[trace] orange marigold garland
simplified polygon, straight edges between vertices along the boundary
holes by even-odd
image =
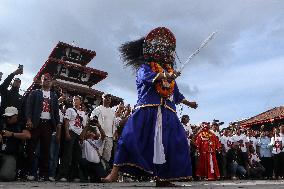
[[[155,87],[157,91],[162,97],[166,97],[166,98],[170,97],[173,93],[174,89],[175,81],[173,80],[169,82],[168,80],[161,80],[155,84]],[[165,70],[157,63],[155,62],[150,62],[151,70],[157,73],[164,73]],[[165,68],[168,73],[171,74],[175,71],[174,70],[169,64],[165,64]]]

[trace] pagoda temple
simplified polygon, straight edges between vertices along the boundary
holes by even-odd
[[[241,121],[237,123],[240,127],[245,128],[251,128],[255,130],[259,130],[262,126],[266,130],[270,130],[275,127],[277,127],[284,124],[284,106],[279,106],[264,112],[252,117]]]
[[[52,86],[56,89],[61,89],[67,97],[70,96],[78,95],[82,96],[83,102],[86,104],[93,106],[97,106],[101,104],[101,97],[104,92],[97,90],[92,87],[107,77],[108,73],[103,71],[88,67],[87,68],[87,64],[96,56],[96,52],[78,47],[63,42],[59,42],[52,51],[48,58],[34,78],[32,85],[27,90],[25,95],[38,86],[37,83],[40,82],[41,76],[45,73],[50,73],[54,81]],[[112,95],[112,101],[111,106],[118,105],[123,99]]]

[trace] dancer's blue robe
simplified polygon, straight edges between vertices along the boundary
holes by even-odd
[[[135,112],[130,117],[125,125],[121,136],[118,142],[118,145],[113,165],[120,166],[122,171],[131,175],[134,175],[138,173],[137,169],[142,170],[161,180],[172,180],[187,179],[191,177],[192,173],[190,156],[187,138],[184,129],[179,120],[175,111],[176,109],[175,105],[181,102],[185,98],[179,91],[176,84],[172,98],[164,99],[157,93],[154,82],[157,77],[157,73],[153,72],[148,64],[144,63],[137,72],[136,80],[138,95],[138,99]],[[155,127],[157,118],[158,106],[161,105],[162,119],[162,141],[164,148],[166,163],[157,165],[153,163]]]

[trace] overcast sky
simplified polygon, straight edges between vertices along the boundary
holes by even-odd
[[[192,122],[211,121],[215,118],[227,122],[253,116],[274,107],[283,105],[284,89],[283,85],[284,75],[284,0],[205,0],[145,0],[141,1],[127,0],[59,0],[27,0],[23,1],[9,0],[1,0],[0,5],[0,69],[4,74],[4,78],[17,68],[18,64],[24,64],[23,84],[22,89],[26,89],[30,85],[35,74],[39,70],[58,41],[69,43],[73,41],[80,47],[97,51],[97,55],[89,66],[109,72],[109,77],[94,87],[97,89],[124,98],[127,103],[135,104],[137,99],[135,81],[135,74],[128,68],[123,67],[118,51],[119,45],[127,41],[136,39],[145,35],[152,29],[159,26],[165,26],[171,29],[177,38],[177,52],[182,62],[197,48],[208,35],[214,31],[218,30],[216,37],[190,63],[184,70],[181,77],[177,80],[180,90],[187,98],[198,102],[199,108],[195,110],[183,107],[183,113],[189,114]]]

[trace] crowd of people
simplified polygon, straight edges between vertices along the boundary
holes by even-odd
[[[21,179],[30,181],[91,182],[114,182],[127,176],[136,175],[130,179],[147,181],[154,179],[157,186],[174,186],[170,181],[179,180],[205,180],[261,178],[266,179],[280,179],[284,177],[284,151],[283,147],[284,137],[284,125],[269,132],[263,128],[259,131],[231,127],[219,130],[221,123],[216,119],[212,123],[202,122],[199,127],[189,124],[189,115],[184,115],[179,119],[176,112],[176,105],[181,103],[195,110],[199,105],[193,101],[188,101],[179,90],[175,80],[181,73],[174,70],[174,60],[176,41],[174,34],[168,29],[164,27],[159,27],[152,30],[146,37],[123,44],[120,49],[125,65],[130,66],[136,70],[136,81],[138,96],[137,103],[133,109],[122,102],[117,107],[110,107],[112,99],[110,94],[103,94],[101,105],[89,109],[80,95],[66,96],[66,92],[53,88],[53,77],[48,73],[44,73],[41,78],[41,83],[23,97],[19,92],[22,81],[14,76],[24,74],[22,65],[7,77],[0,86],[1,103],[0,112],[1,139],[0,162],[0,181],[9,181]]]
[[[193,166],[193,179],[198,180],[203,179],[207,180],[228,179],[284,179],[284,166],[283,168],[284,154],[283,144],[284,142],[284,125],[272,130],[267,130],[262,126],[260,130],[244,129],[240,129],[238,126],[225,128],[220,131],[220,123],[215,120],[211,123],[204,122],[198,127],[195,125],[189,125],[189,116],[185,115],[181,119],[188,137],[189,145],[191,153],[191,157]],[[212,156],[213,171],[209,170],[211,168],[205,167],[207,163],[202,154],[211,154]],[[210,146],[210,144],[206,141],[209,141],[214,144]],[[207,136],[203,134],[207,130]]]
[[[102,104],[91,111],[87,110],[83,104],[80,96],[66,97],[51,90],[52,82],[49,74],[43,75],[41,89],[34,90],[25,98],[19,94],[20,80],[13,76],[23,73],[19,68],[4,80],[0,87],[1,97],[1,146],[0,179],[4,181],[10,181],[15,179],[60,181],[65,182],[74,180],[83,181],[100,182],[100,178],[106,177],[112,163],[117,140],[121,134],[124,125],[131,112],[131,107],[122,103],[114,109],[110,107],[111,95],[107,94],[102,96]],[[181,121],[187,136],[191,159],[193,178],[197,180],[204,179],[208,180],[225,179],[245,179],[249,178],[262,179],[280,179],[284,177],[283,167],[284,155],[284,150],[282,145],[284,141],[284,127],[276,128],[272,131],[246,129],[232,128],[219,129],[220,123],[215,120],[210,124],[205,122],[198,126],[189,124],[189,115],[183,115]],[[204,165],[205,158],[200,154],[211,151],[206,145],[200,144],[199,136],[205,127],[210,127],[208,132],[215,136],[217,140],[213,150],[216,157],[216,165],[212,167],[217,175],[212,177],[208,173],[203,174],[199,165]],[[13,78],[11,89],[7,90]]]
[[[116,142],[122,131],[122,126],[126,121],[131,112],[131,106],[121,103],[114,109],[110,107],[111,101],[111,94],[104,94],[102,97],[102,104],[90,111],[83,102],[82,97],[78,95],[66,97],[65,94],[52,88],[52,79],[49,73],[44,74],[41,79],[41,86],[31,92],[24,97],[19,94],[19,89],[22,81],[14,76],[24,73],[21,67],[8,76],[0,86],[1,102],[1,135],[0,170],[0,180],[5,181],[10,181],[18,179],[52,181],[58,180],[64,182],[76,180],[84,182],[88,181],[97,182],[108,173],[112,160]],[[11,89],[8,88],[11,82]]]

